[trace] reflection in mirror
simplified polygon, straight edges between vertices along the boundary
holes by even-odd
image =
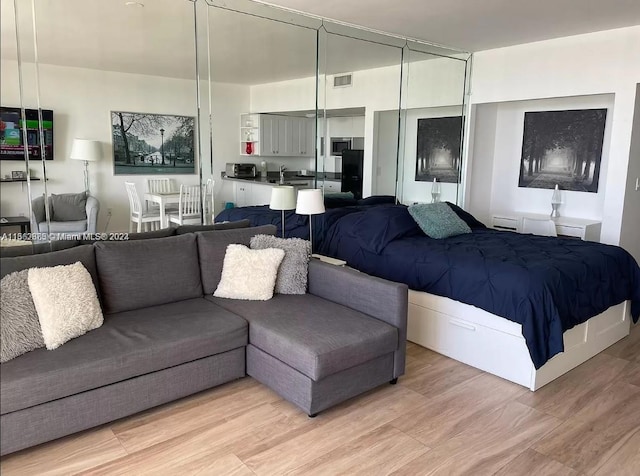
[[[402,50],[399,46],[384,43],[396,43],[397,39],[326,22],[319,53],[321,58],[320,85],[322,89],[320,107],[323,119],[324,147],[320,159],[325,179],[323,185],[325,193],[341,192],[352,193],[357,199],[375,195],[395,195],[401,72]]]
[[[32,243],[32,236],[27,232],[39,230],[31,228],[31,207],[32,197],[43,201],[44,178],[44,163],[41,159],[43,150],[38,145],[40,139],[38,102],[35,87],[37,76],[34,68],[33,11],[30,3],[6,1],[1,4],[0,20],[1,26],[0,105],[0,173],[2,177],[0,211],[2,217],[3,255],[14,252],[4,248],[10,246],[21,246],[21,253],[27,252],[26,247]],[[45,125],[50,126],[48,111],[44,111]],[[46,136],[46,142],[50,143],[52,137],[49,132]],[[51,149],[47,148],[47,155],[51,155]],[[46,220],[44,210],[41,219]]]
[[[465,54],[459,54],[449,58],[442,53],[452,54],[440,47],[409,42],[404,52],[404,70],[402,128],[402,144],[399,165],[403,203],[410,204],[417,202],[448,201],[458,204],[463,161],[464,100],[466,67]]]
[[[41,226],[60,238],[111,231],[135,231],[176,225],[180,200],[180,186],[199,185],[196,127],[196,105],[194,3],[157,0],[139,6],[134,3],[89,2],[82,0],[62,0],[54,2],[34,0],[37,38],[37,61],[40,107],[53,111],[53,160],[46,161],[48,198],[51,203],[52,222]],[[56,214],[56,204],[67,198],[60,194],[72,194],[78,200],[72,213]],[[191,222],[201,223],[201,212],[189,216]],[[135,194],[128,194],[124,183],[134,184]],[[143,212],[155,218],[139,220]]]
[[[311,20],[282,10],[243,2],[224,2],[224,7],[209,6],[207,14],[208,19],[211,113],[212,135],[212,156],[206,171],[216,183],[215,212],[220,211],[226,204],[238,206],[261,205],[270,204],[272,186],[282,183],[298,188],[314,187],[316,166],[315,153],[316,38],[318,34],[314,28],[292,24],[308,25]],[[246,6],[252,14],[233,11],[233,6]],[[234,168],[232,164],[246,164]]]

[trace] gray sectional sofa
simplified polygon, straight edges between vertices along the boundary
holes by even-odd
[[[251,228],[189,233],[177,236],[122,242],[101,242],[43,254],[1,258],[1,275],[36,266],[49,266],[82,262],[93,278],[105,316],[104,325],[53,350],[37,349],[0,365],[0,454],[6,454],[89,428],[249,375],[265,384],[311,416],[338,403],[387,382],[393,382],[404,373],[406,337],[407,287],[312,259],[309,266],[309,292],[304,295],[276,295],[269,301],[241,301],[212,297],[220,279],[226,247],[231,243],[248,244],[254,234],[275,232],[274,225]]]

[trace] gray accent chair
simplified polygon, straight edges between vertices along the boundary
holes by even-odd
[[[55,240],[55,234],[66,234],[68,239],[72,236],[80,236],[83,234],[92,234],[97,232],[97,220],[100,207],[99,201],[94,196],[86,196],[86,205],[84,211],[86,214],[86,219],[82,220],[66,221],[55,221],[55,217],[50,217],[51,221],[49,227],[46,220],[45,205],[45,197],[41,196],[32,200],[31,228],[31,232],[36,233],[52,233]]]

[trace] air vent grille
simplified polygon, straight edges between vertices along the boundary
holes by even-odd
[[[334,76],[334,80],[333,83],[334,87],[348,87],[352,85],[352,74],[350,73],[348,74],[338,75]]]

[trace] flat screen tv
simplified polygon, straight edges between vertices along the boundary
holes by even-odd
[[[0,159],[9,160],[24,160],[24,144],[28,145],[29,160],[40,160],[41,156],[38,109],[25,109],[26,125],[26,141],[22,121],[21,109],[14,107],[0,107]],[[44,149],[45,159],[53,160],[53,111],[42,109],[42,126],[44,134]]]

